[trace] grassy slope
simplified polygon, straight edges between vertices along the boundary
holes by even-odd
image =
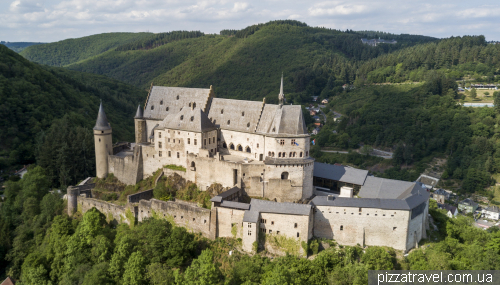
[[[67,39],[62,41],[34,46],[31,46],[23,50],[20,54],[30,60],[39,63],[54,66],[65,66],[97,55],[121,45],[144,37],[150,35],[150,33],[106,33],[74,39]]]

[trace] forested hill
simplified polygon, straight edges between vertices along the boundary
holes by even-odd
[[[62,41],[35,46],[31,46],[26,48],[19,53],[29,60],[39,63],[54,66],[63,66],[93,57],[121,45],[126,44],[151,35],[151,33],[105,33],[74,39],[67,39]]]
[[[295,21],[275,21],[264,24],[254,25],[241,30],[223,30],[220,35],[205,35],[199,32],[187,32],[183,31],[158,34],[152,34],[78,62],[73,61],[67,67],[75,70],[106,75],[146,89],[152,83],[173,86],[200,87],[214,86],[217,96],[261,100],[263,96],[274,100],[279,90],[279,78],[282,72],[285,74],[285,91],[289,96],[288,100],[298,102],[309,100],[309,96],[322,94],[326,96],[335,87],[341,88],[344,83],[354,81],[358,63],[417,44],[438,40],[434,38],[419,36],[400,36],[396,45],[382,45],[371,47],[360,43],[364,33],[310,27],[303,23]],[[25,51],[21,54],[31,60],[50,64],[54,55],[35,47]],[[73,48],[64,41],[52,45],[63,53]],[[100,39],[95,36],[87,37],[96,45],[100,46]],[[43,61],[28,54],[28,52],[45,57]]]
[[[96,121],[100,99],[102,99],[108,118],[112,124],[114,140],[133,140],[133,115],[138,103],[144,100],[146,92],[117,81],[102,76],[77,72],[59,68],[44,67],[30,62],[1,44],[0,47],[0,124],[2,128],[0,135],[0,169],[5,170],[15,166],[34,162],[36,157],[37,162],[47,168],[53,169],[53,179],[58,182],[59,170],[63,167],[71,178],[67,182],[78,179],[70,170],[93,155],[93,139],[91,129]],[[94,166],[93,165],[80,165],[88,172]],[[87,157],[73,159],[85,150]]]

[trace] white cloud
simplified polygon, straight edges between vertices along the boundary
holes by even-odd
[[[250,25],[280,19],[296,19],[313,26],[321,26],[343,30],[347,29],[360,30],[377,30],[395,33],[407,33],[446,37],[453,35],[474,34],[485,34],[488,40],[500,40],[500,4],[493,0],[483,0],[481,4],[448,0],[432,1],[428,0],[416,1],[385,0],[381,1],[359,0],[346,1],[264,0],[177,0],[12,0],[0,2],[0,40],[15,41],[53,41],[99,33],[116,31],[122,32],[126,31],[133,32],[143,31],[162,32],[174,30],[200,30],[207,33],[217,33],[223,29],[241,29]]]

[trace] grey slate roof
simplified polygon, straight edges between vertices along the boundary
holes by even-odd
[[[140,104],[139,104],[137,109],[136,114],[134,118],[139,119],[143,118],[143,110],[140,106]]]
[[[337,165],[327,164],[318,162],[314,162],[314,172],[313,176],[328,179],[359,185],[365,184],[365,180],[367,179],[368,171],[354,168]]]
[[[99,109],[98,116],[97,118],[95,127],[92,129],[96,130],[100,130],[102,131],[111,129],[111,128],[108,121],[101,102]]]
[[[459,202],[459,204],[470,206],[477,207],[478,205],[478,203],[477,203],[472,200],[468,198],[464,199],[464,200]]]
[[[236,187],[232,187],[234,188],[228,189],[228,190],[221,193],[211,199],[210,201],[217,202],[222,202],[222,200],[229,196],[234,194],[240,191],[240,188]]]
[[[250,203],[250,210],[245,212],[243,220],[245,222],[251,222],[255,223],[258,221],[259,213],[275,213],[279,214],[300,215],[309,215],[311,210],[312,206],[308,204],[302,204],[283,202],[280,203],[276,202],[262,200],[256,199],[252,199]]]
[[[382,178],[370,176],[368,176],[364,184],[361,188],[359,192],[358,196],[364,198],[384,198],[391,199],[404,198],[410,195],[412,190],[416,187],[421,187],[415,182],[411,182],[396,180]]]
[[[441,208],[451,212],[453,214],[455,214],[455,211],[457,211],[457,208],[451,205],[447,204],[439,204]]]
[[[307,129],[305,125],[305,121],[302,113],[302,109],[300,105],[283,105],[282,107],[277,109],[270,127],[267,131],[268,134],[272,134],[279,135],[283,134],[292,135],[307,135]]]
[[[196,107],[199,108],[204,109],[209,97],[210,89],[192,88],[171,87],[153,86],[150,93],[144,113],[144,119],[155,119],[162,120],[169,115],[178,113],[181,108],[189,108],[189,103],[196,103]],[[178,95],[180,99],[176,99]]]
[[[180,112],[173,114],[168,115],[163,121],[162,126],[163,128],[180,130],[198,132],[204,132],[216,129],[216,126],[210,121],[205,113],[199,108],[193,109],[188,107],[184,107]]]
[[[420,192],[409,197],[404,199],[390,199],[368,198],[343,198],[337,197],[332,200],[327,200],[328,196],[316,196],[310,203],[316,206],[324,206],[347,207],[375,208],[381,209],[402,210],[410,210],[414,208],[427,201],[429,197],[429,193],[425,190],[421,190]]]
[[[222,201],[222,204],[221,202],[220,207],[230,208],[244,210],[249,210],[250,206],[250,204],[238,202],[230,201]]]
[[[486,211],[500,213],[500,211],[499,207],[492,205],[490,206],[489,206],[484,210]]]
[[[217,98],[213,98],[210,106],[210,110],[207,115],[214,124],[219,125],[221,129],[225,129],[246,132],[254,132],[257,127],[263,107],[263,102],[240,100]]]
[[[448,194],[445,190],[441,189],[437,189],[438,190],[434,191],[434,194],[441,195],[443,195],[447,196]]]

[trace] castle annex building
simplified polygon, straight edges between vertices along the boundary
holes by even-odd
[[[243,239],[243,249],[251,251],[261,232],[270,235],[283,235],[301,242],[316,237],[334,239],[341,244],[389,246],[406,251],[418,245],[419,240],[426,236],[429,192],[421,183],[392,180],[369,176],[368,171],[337,165],[318,163],[309,157],[310,137],[307,131],[300,105],[285,105],[282,78],[278,105],[261,102],[216,98],[212,88],[206,89],[152,86],[144,108],[138,107],[135,117],[135,142],[123,147],[112,147],[112,130],[101,104],[94,132],[96,154],[97,176],[102,179],[110,173],[126,184],[134,184],[162,168],[165,174],[172,170],[164,168],[165,164],[183,166],[187,171],[180,173],[186,180],[194,181],[202,191],[215,182],[231,189],[212,199],[212,209],[208,210],[183,201],[160,201],[152,198],[152,190],[129,196],[129,203],[124,207],[91,198],[91,185],[82,185],[68,190],[68,210],[70,214],[79,208],[85,211],[93,207],[111,214],[118,221],[127,220],[126,211],[132,211],[137,220],[157,215],[169,218],[176,223],[211,238],[236,236]],[[265,198],[273,201],[254,199],[248,204],[240,201],[242,195]]]

